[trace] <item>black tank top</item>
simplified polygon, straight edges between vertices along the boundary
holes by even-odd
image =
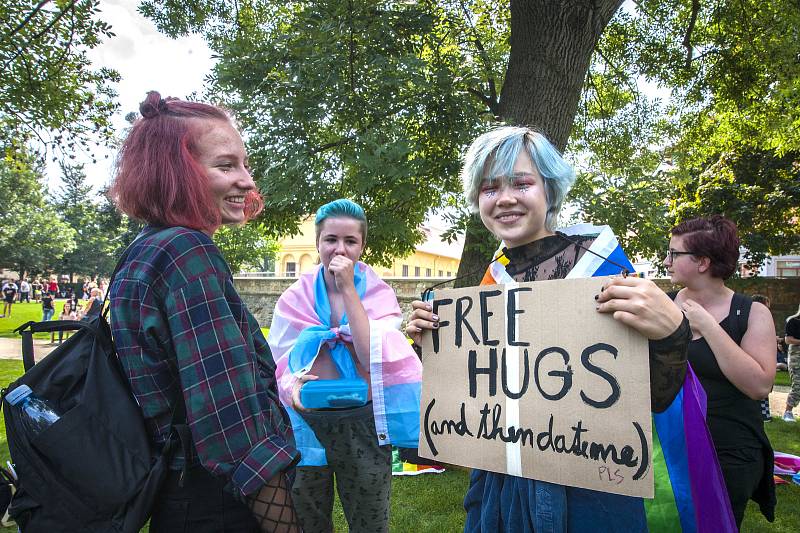
[[[715,446],[718,450],[742,448],[742,447],[761,448],[767,439],[761,418],[760,401],[751,399],[743,393],[724,376],[714,354],[704,337],[689,342],[688,359],[707,394],[707,421]],[[719,323],[723,330],[739,345],[746,330],[752,300],[744,295],[735,293],[732,299],[729,315]]]

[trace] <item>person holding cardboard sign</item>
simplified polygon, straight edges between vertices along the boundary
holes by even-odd
[[[766,519],[773,522],[776,502],[773,474],[773,451],[763,426],[759,401],[768,395],[774,380],[776,368],[773,321],[768,308],[725,286],[725,282],[736,270],[739,257],[739,240],[735,223],[719,214],[686,221],[672,228],[669,249],[664,260],[673,282],[684,287],[673,296],[688,318],[694,337],[689,347],[689,358],[708,396],[708,423],[724,476],[737,526],[741,524],[747,504],[751,498],[758,503]]]
[[[691,328],[679,309],[653,282],[628,275],[611,279],[595,297],[597,312],[607,313],[650,339],[651,409],[655,414],[654,447],[660,447],[662,453],[653,452],[657,500],[648,500],[647,507],[641,498],[606,493],[474,469],[464,504],[467,515],[465,531],[626,531],[664,530],[735,531],[735,526],[695,389],[697,385],[685,359]],[[483,280],[481,285],[609,275],[633,269],[609,228],[584,225],[555,231],[556,220],[565,197],[574,180],[574,171],[542,134],[523,127],[500,127],[478,137],[468,149],[462,174],[467,199],[485,225],[502,243]],[[405,332],[419,345],[424,331],[439,327],[429,302],[415,301]],[[685,433],[685,438],[676,439],[676,428]],[[692,501],[693,495],[703,495],[704,501]]]
[[[304,275],[280,296],[276,306],[268,340],[276,360],[280,396],[290,415],[301,457],[293,490],[293,498],[304,531],[333,532],[332,518],[334,479],[351,532],[388,532],[392,463],[391,445],[416,448],[419,430],[421,363],[399,328],[402,315],[393,289],[380,279],[368,265],[359,261],[366,243],[367,221],[363,209],[352,201],[340,199],[318,208],[315,223],[321,265]]]

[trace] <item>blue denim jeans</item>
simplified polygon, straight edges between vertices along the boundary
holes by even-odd
[[[574,533],[590,531],[594,533],[643,533],[647,531],[643,499],[560,485],[474,469],[471,476],[471,482],[464,503],[467,514],[464,532],[469,533]]]
[[[43,316],[42,321],[47,321],[51,320],[54,314],[55,310],[53,309],[43,309]]]

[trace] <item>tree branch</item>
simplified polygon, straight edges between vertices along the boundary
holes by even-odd
[[[73,10],[77,0],[71,0],[70,4],[63,10],[44,28],[38,33],[33,36],[26,42],[24,47],[20,47],[15,55],[6,61],[4,65],[4,70],[18,57],[24,52],[24,48],[31,45],[35,41],[37,40],[49,31],[67,12]]]
[[[38,4],[37,4],[31,12],[12,30],[7,34],[0,39],[0,43],[4,43],[8,39],[12,37],[26,26],[36,14],[43,8],[45,4],[49,3],[52,0],[43,0]]]
[[[348,15],[349,37],[349,55],[348,59],[349,65],[349,80],[351,93],[355,94],[354,67],[354,59],[355,53],[354,42],[353,19],[353,5],[352,0],[348,0]]]
[[[315,155],[333,148],[347,144],[356,138],[356,135],[351,135],[340,139],[340,140],[324,144],[318,147],[309,150],[309,155]]]
[[[691,43],[691,36],[695,26],[700,7],[700,0],[692,0],[692,5],[689,23],[682,44],[686,48],[687,52],[685,67],[688,70],[691,66],[693,51]]]
[[[474,88],[469,87],[467,91],[475,96],[480,100],[487,106],[494,116],[499,116],[499,104],[496,99],[486,95],[480,91]]]
[[[602,118],[602,122],[605,127],[606,121],[606,112],[604,108],[602,99],[600,93],[597,86],[594,81],[593,78],[589,77],[589,82],[590,86],[594,89],[593,92],[595,96],[595,100],[599,107]]]
[[[369,123],[357,129],[354,133],[345,136],[336,141],[330,142],[309,150],[309,155],[315,155],[330,149],[347,144],[367,132],[373,126],[386,118],[397,114],[401,110],[395,109],[391,109],[386,113],[375,116],[369,121]]]
[[[15,110],[6,105],[5,102],[0,101],[0,104],[5,112],[16,117],[20,125],[28,129],[32,134],[36,136],[41,144],[46,147],[48,143],[41,135],[32,125],[28,123],[28,118],[23,115]]]
[[[637,101],[639,100],[639,90],[622,69],[615,64],[615,63],[605,56],[599,46],[595,46],[595,51],[605,63],[607,65],[618,75],[629,88],[633,93]]]
[[[75,19],[75,15],[74,10],[71,15],[70,34],[69,38],[67,42],[63,47],[62,53],[60,57],[56,60],[55,64],[58,65],[58,69],[55,76],[59,76],[63,72],[66,65],[64,60],[70,52],[75,38],[75,31],[77,23]]]
[[[477,50],[485,71],[489,90],[489,96],[478,94],[478,95],[492,112],[496,116],[498,115],[499,105],[495,80],[491,70],[490,63],[488,59],[486,51],[472,21],[471,14],[462,0],[459,3],[473,37],[473,41]],[[470,89],[476,95],[478,90]]]
[[[69,5],[64,8],[43,30],[33,36],[29,43],[37,40],[52,29],[53,26],[69,11],[73,11],[76,4],[78,0],[71,0]]]
[[[632,0],[632,3],[634,3],[640,11],[641,11],[650,18],[652,19],[653,18],[653,14],[646,9],[646,8],[640,0]]]

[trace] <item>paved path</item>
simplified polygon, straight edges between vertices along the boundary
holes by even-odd
[[[22,351],[21,346],[22,342],[20,338],[0,338],[0,359],[22,359]],[[59,345],[57,344],[50,344],[48,340],[38,339],[34,339],[34,352],[35,360],[38,361],[47,355]]]

